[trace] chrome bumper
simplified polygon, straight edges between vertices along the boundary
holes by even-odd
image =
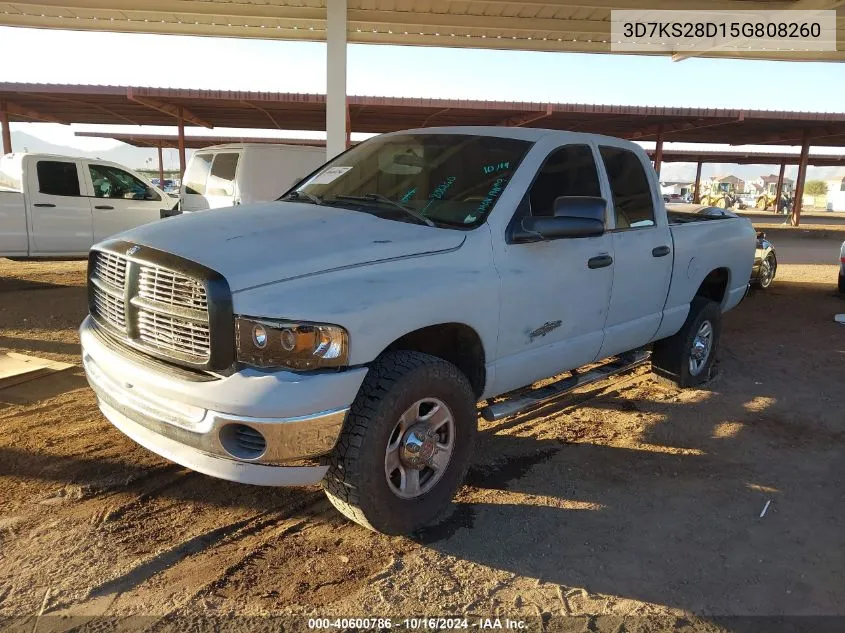
[[[169,445],[175,443],[207,455],[243,463],[273,465],[329,453],[335,446],[349,409],[345,408],[321,412],[306,416],[283,418],[256,418],[222,413],[164,398],[129,382],[116,379],[106,374],[89,354],[83,353],[83,363],[89,383],[99,399],[101,408],[110,420],[124,432],[155,452],[165,454],[148,444],[154,436],[160,436]],[[148,442],[141,441],[115,421],[113,413],[153,434],[143,433]],[[189,467],[195,467],[169,455],[163,455]],[[263,451],[257,434],[264,440]]]

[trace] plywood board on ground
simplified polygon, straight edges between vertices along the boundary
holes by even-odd
[[[8,352],[0,355],[0,389],[38,378],[56,372],[66,370],[74,365],[65,363],[25,355],[14,352]]]

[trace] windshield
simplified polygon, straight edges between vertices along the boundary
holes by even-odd
[[[322,168],[286,196],[317,204],[340,205],[373,213],[386,218],[428,224],[471,227],[482,223],[504,190],[513,174],[532,145],[529,141],[488,136],[445,134],[401,134],[374,138],[353,148]]]

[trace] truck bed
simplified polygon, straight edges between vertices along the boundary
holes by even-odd
[[[703,214],[699,212],[703,209],[713,209],[713,207],[697,204],[673,204],[665,206],[669,225],[676,225],[714,220],[721,220],[739,217],[731,211],[719,208],[720,214],[713,213],[709,214]]]

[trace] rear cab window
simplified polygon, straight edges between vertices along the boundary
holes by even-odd
[[[42,160],[37,162],[36,168],[39,187],[39,193],[56,196],[77,197],[81,196],[78,172],[78,168],[75,162],[55,161]]]
[[[194,153],[184,177],[185,192],[189,194],[205,195],[206,190],[207,181],[209,176],[214,155],[210,153]]]
[[[656,225],[654,205],[650,184],[642,162],[637,154],[626,149],[601,145],[600,152],[607,174],[612,196],[617,230],[651,227]]]

